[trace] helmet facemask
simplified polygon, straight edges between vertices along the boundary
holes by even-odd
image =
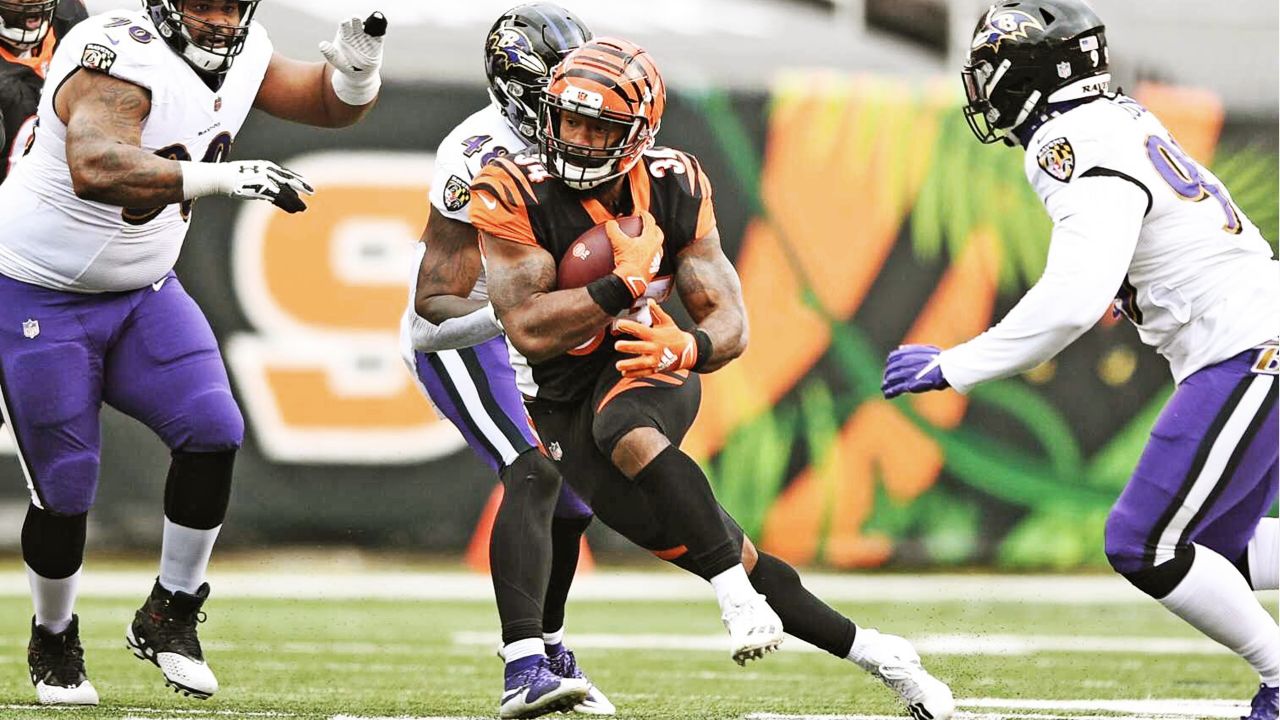
[[[626,174],[639,162],[644,152],[653,147],[665,107],[666,97],[665,85],[657,66],[646,52],[629,41],[610,38],[596,38],[569,54],[552,72],[547,89],[542,94],[536,143],[543,163],[551,173],[573,189],[586,190]],[[579,116],[595,130],[606,128],[608,132],[573,133],[567,138],[564,125],[573,119],[572,114]],[[605,134],[605,142],[582,142],[581,136],[594,138]]]
[[[569,85],[560,95],[547,92],[542,95],[538,132],[538,142],[543,162],[553,174],[574,190],[587,190],[628,173],[645,151],[652,147],[657,128],[649,128],[647,117],[615,112],[603,108],[598,94]],[[584,122],[598,123],[608,129],[607,138],[620,138],[601,146],[573,142],[562,137],[562,123],[573,120],[565,114],[576,114]]]
[[[152,19],[164,40],[190,64],[197,70],[206,74],[219,75],[226,73],[243,50],[259,0],[238,0],[239,18],[235,24],[214,23],[181,9],[185,0],[147,0]]]
[[[966,96],[965,117],[973,134],[985,145],[1002,140],[1007,144],[1013,143],[1009,133],[1021,125],[1042,104],[1043,94],[1033,88],[1024,73],[1012,69],[1012,63],[1007,59],[1001,60],[998,66],[993,66],[989,60],[984,59],[966,65],[961,72]]]
[[[46,38],[52,26],[52,21],[57,5],[57,0],[43,0],[34,3],[15,0],[0,0],[0,41],[19,53],[23,53],[40,45]]]

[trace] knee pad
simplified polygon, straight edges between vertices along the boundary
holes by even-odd
[[[1158,565],[1133,572],[1121,573],[1128,581],[1140,590],[1158,600],[1168,596],[1186,576],[1189,571],[1195,556],[1195,549],[1192,544],[1175,550],[1174,558]]]
[[[540,502],[554,503],[559,494],[561,486],[561,476],[554,463],[537,448],[532,448],[520,454],[499,474],[506,494],[520,494]]]
[[[87,524],[87,512],[65,515],[30,505],[22,529],[21,537],[23,558],[28,567],[41,577],[54,580],[70,577],[82,566]]]
[[[1113,569],[1121,575],[1138,572],[1146,568],[1145,552],[1147,537],[1150,531],[1130,521],[1129,517],[1117,507],[1107,517],[1104,535],[1105,554]]]
[[[73,516],[85,514],[94,503],[99,475],[99,458],[96,452],[83,451],[64,455],[45,468],[37,472],[37,476],[33,478],[41,504],[46,511],[60,516]]]
[[[201,530],[209,530],[220,526],[224,520],[229,500],[236,450],[228,450],[219,452],[173,452],[170,469],[166,482],[164,504],[166,517],[172,522],[185,527]]]
[[[229,391],[220,388],[203,392],[188,399],[184,405],[182,426],[179,437],[172,439],[172,450],[192,453],[208,453],[238,449],[242,445],[245,427],[242,413]]]

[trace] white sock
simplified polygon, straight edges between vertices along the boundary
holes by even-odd
[[[82,569],[79,569],[69,577],[61,579],[51,579],[43,577],[27,566],[26,570],[32,594],[36,624],[55,634],[64,631],[71,622]]]
[[[565,632],[564,626],[555,631],[550,633],[544,632],[542,637],[544,645],[552,645],[563,644]]]
[[[520,659],[535,656],[545,656],[545,647],[541,638],[527,638],[510,643],[505,645],[503,649],[503,656],[506,663],[510,663]]]
[[[1185,578],[1160,603],[1209,637],[1240,655],[1258,672],[1264,685],[1273,686],[1280,684],[1280,643],[1276,643],[1277,623],[1258,601],[1237,568],[1214,550],[1195,544],[1195,558]]]
[[[1280,519],[1264,517],[1259,523],[1247,549],[1248,567],[1253,589],[1258,590],[1273,590],[1280,589]]]
[[[198,530],[176,524],[165,517],[164,522],[159,582],[167,591],[194,594],[204,582],[210,557],[221,526],[208,530]]]
[[[866,652],[879,636],[880,634],[877,630],[860,626],[857,626],[856,630],[855,639],[847,656],[847,659],[860,666],[864,666]]]
[[[750,583],[748,576],[742,564],[738,564],[711,578],[710,582],[716,594],[717,600],[722,611],[726,611],[731,607],[749,602],[755,598],[758,594]]]

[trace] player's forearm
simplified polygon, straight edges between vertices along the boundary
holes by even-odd
[[[433,295],[424,297],[420,296],[415,300],[415,308],[418,315],[432,323],[439,325],[451,319],[463,317],[484,308],[488,303],[482,300],[477,300],[451,295]]]
[[[332,66],[322,63],[318,64],[321,78],[319,80],[321,86],[320,95],[324,121],[316,124],[324,127],[335,128],[347,127],[355,124],[365,117],[376,103],[377,93],[375,88],[373,97],[363,104],[355,105],[345,102],[335,89],[335,82],[341,83],[342,77],[333,78],[335,71]]]
[[[705,332],[710,341],[711,355],[705,359],[700,356],[697,368],[702,373],[714,372],[740,356],[747,348],[749,331],[745,314],[741,309],[725,308],[718,308],[697,324],[697,329]]]
[[[535,364],[554,358],[588,341],[613,320],[592,298],[583,287],[535,294],[518,306],[506,309],[495,306],[500,320],[511,342],[530,362]]]
[[[412,345],[415,350],[428,353],[472,347],[499,336],[502,331],[491,306],[483,302],[479,308],[467,314],[449,318],[438,324],[430,322],[413,312],[410,325]]]
[[[183,201],[183,174],[178,162],[162,158],[135,146],[103,140],[93,140],[86,142],[73,142],[69,137],[67,151],[74,192],[82,199],[125,207],[157,207]]]
[[[1054,208],[1063,214],[1056,223],[1044,275],[999,324],[971,341],[942,352],[939,361],[945,379],[962,393],[979,383],[1016,375],[1051,359],[1095,324],[1108,309],[1128,270],[1140,233],[1146,197],[1129,182],[1111,178],[1086,178],[1075,183],[1061,208]]]

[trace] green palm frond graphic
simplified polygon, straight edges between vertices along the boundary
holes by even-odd
[[[1231,150],[1219,150],[1212,170],[1227,187],[1233,201],[1256,226],[1275,251],[1280,233],[1280,176],[1277,165],[1280,159],[1275,152],[1266,152],[1250,146]]]

